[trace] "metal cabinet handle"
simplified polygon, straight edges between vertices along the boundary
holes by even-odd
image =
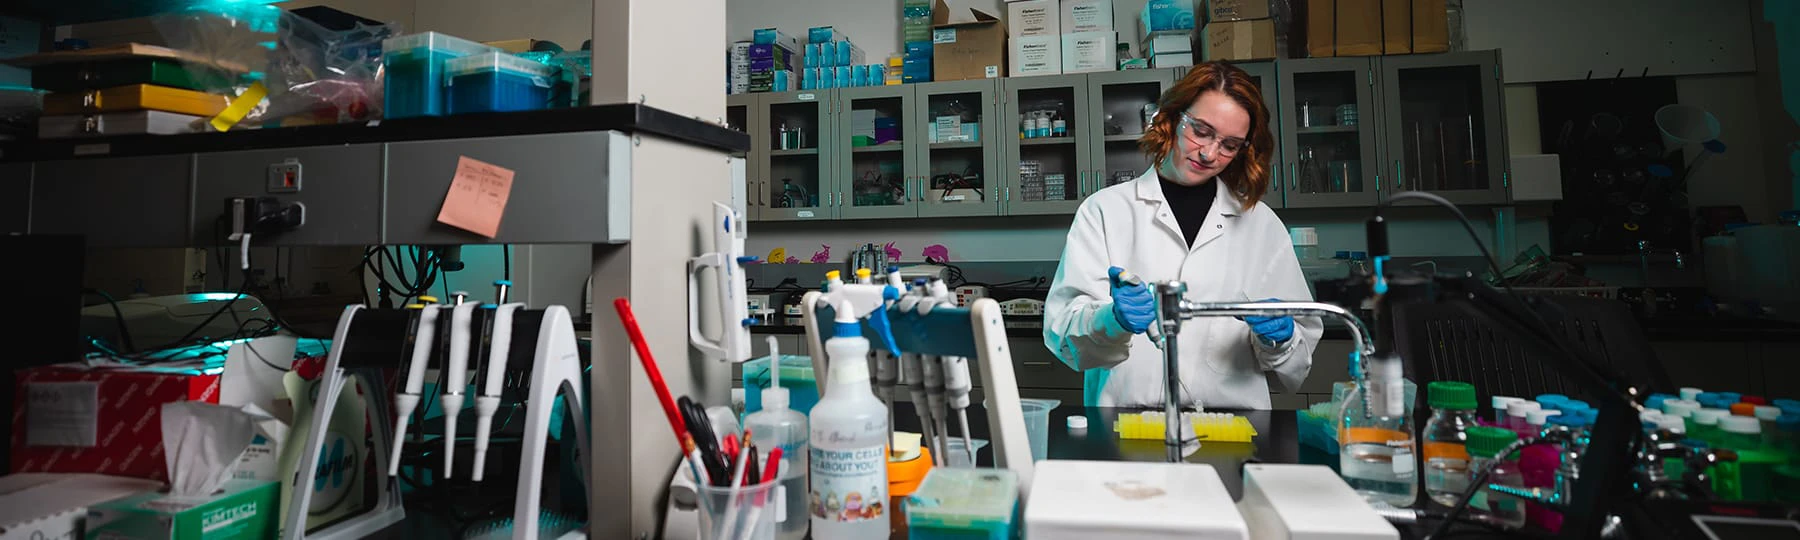
[[[1038,362],[1024,361],[1021,365],[1028,367],[1039,367],[1048,366],[1052,364],[1049,362]]]
[[[1396,159],[1394,162],[1395,170],[1396,190],[1404,190],[1405,188],[1404,184],[1403,161]]]
[[[1297,179],[1298,174],[1297,171],[1297,162],[1290,162],[1289,167],[1290,172],[1288,180],[1288,190],[1291,192],[1298,192]]]

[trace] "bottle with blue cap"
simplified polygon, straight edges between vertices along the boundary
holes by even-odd
[[[872,393],[868,363],[870,347],[850,301],[846,299],[836,306],[832,337],[824,343],[829,363],[827,393],[810,412],[810,512],[813,537],[821,540],[875,538],[888,536],[887,456],[888,408]]]

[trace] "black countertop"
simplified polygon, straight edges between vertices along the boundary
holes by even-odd
[[[227,132],[174,135],[134,135],[88,138],[21,141],[0,144],[0,162],[32,161],[193,153],[315,146],[324,146],[612,130],[656,136],[731,153],[749,150],[749,135],[711,123],[641,104],[625,103],[548,110],[473,114],[381,120],[377,122],[262,129],[244,129]]]

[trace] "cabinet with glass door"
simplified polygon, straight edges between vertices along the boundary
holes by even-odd
[[[756,111],[761,117],[761,125],[752,126],[767,137],[753,149],[762,152],[764,157],[756,172],[746,176],[760,176],[763,180],[762,192],[768,195],[768,203],[761,211],[762,220],[810,220],[835,218],[840,201],[834,183],[832,154],[821,150],[823,142],[832,140],[834,132],[831,94],[817,91],[759,94]]]
[[[1138,142],[1156,111],[1162,94],[1176,81],[1177,69],[1156,69],[1094,73],[1088,75],[1088,110],[1085,134],[1089,136],[1089,162],[1092,168],[1084,170],[1078,181],[1083,185],[1084,196],[1109,186],[1132,181],[1152,166],[1151,159],[1139,149]]]
[[[1379,61],[1384,132],[1383,159],[1384,191],[1393,192],[1409,190],[1430,191],[1458,204],[1500,204],[1509,201],[1506,155],[1498,51],[1476,51],[1453,53],[1380,57]]]
[[[1379,144],[1381,129],[1372,58],[1311,58],[1279,61],[1275,64],[1280,81],[1276,95],[1279,105],[1279,158],[1270,164],[1282,168],[1283,174],[1274,176],[1284,180],[1285,206],[1289,208],[1320,207],[1366,207],[1377,203],[1380,189]]]
[[[924,131],[913,120],[917,106],[914,85],[838,89],[827,91],[835,95],[838,129],[835,137],[828,145],[837,162],[834,200],[841,198],[843,202],[837,216],[844,219],[909,218],[918,216],[919,200],[911,188]]]
[[[1006,180],[1004,187],[1005,211],[1008,215],[1073,214],[1095,183],[1088,176],[1100,167],[1093,162],[1092,139],[1099,136],[1100,130],[1087,121],[1095,115],[1090,111],[1088,74],[1008,78],[1002,80],[1002,122],[996,128],[1005,158],[1000,171]]]
[[[768,198],[767,189],[764,185],[767,179],[760,175],[764,168],[761,161],[767,156],[762,152],[735,152],[731,155],[745,160],[745,168],[746,198],[744,208],[746,220],[762,220],[762,209],[766,207]],[[736,94],[727,96],[726,126],[732,129],[745,133],[750,136],[752,149],[763,148],[765,135],[759,135],[763,130],[752,127],[758,102],[758,94]]]
[[[998,82],[994,80],[966,80],[916,85],[919,108],[911,120],[925,132],[925,142],[918,153],[917,176],[913,179],[919,207],[918,217],[991,216],[999,214],[1002,194],[997,174],[1001,162],[998,142],[1003,134],[1010,134],[1009,125],[998,121]]]

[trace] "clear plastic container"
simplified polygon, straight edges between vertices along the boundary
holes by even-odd
[[[1447,506],[1454,505],[1467,486],[1469,455],[1466,448],[1466,430],[1478,425],[1478,417],[1475,387],[1467,383],[1450,381],[1439,381],[1428,384],[1428,400],[1433,412],[1422,433],[1422,457],[1424,461],[1424,483],[1427,494],[1432,500]]]
[[[494,50],[486,45],[436,32],[426,32],[384,39],[382,57],[384,76],[384,114],[386,118],[400,118],[422,116],[446,115],[448,103],[445,92],[448,79],[446,64],[449,60]]]
[[[553,71],[550,66],[502,52],[487,52],[450,60],[445,63],[449,98],[448,114],[534,110],[549,108]]]
[[[1485,485],[1498,485],[1523,488],[1523,481],[1517,469],[1516,454],[1500,456],[1500,452],[1517,440],[1517,434],[1505,429],[1481,426],[1468,430],[1468,449],[1472,458],[1470,470],[1471,480],[1485,470],[1489,470]],[[1524,500],[1494,491],[1485,486],[1473,495],[1467,510],[1469,518],[1502,527],[1513,528],[1523,527],[1526,521]]]
[[[804,519],[804,513],[794,510],[784,502],[783,495],[793,489],[794,479],[805,477],[789,471],[780,473],[776,481],[761,484],[731,488],[708,485],[696,486],[696,495],[700,500],[700,538],[704,540],[737,540],[741,539],[774,540],[778,521]]]
[[[960,437],[949,437],[946,442],[944,459],[947,466],[953,468],[974,468],[976,462],[970,460],[970,452],[966,450],[964,440]],[[973,446],[975,455],[979,457],[979,452],[989,444],[986,439],[970,439],[969,444]]]
[[[1497,426],[1505,427],[1509,425],[1507,411],[1511,404],[1516,402],[1525,401],[1521,398],[1509,396],[1493,395],[1490,399],[1491,410],[1493,414],[1492,421]]]
[[[787,471],[809,471],[808,419],[805,415],[788,407],[789,389],[783,386],[761,390],[764,409],[745,416],[744,427],[751,431],[764,460],[776,447],[782,450],[781,469]],[[785,520],[777,525],[778,537],[787,540],[798,540],[805,537],[808,524],[802,512],[794,512],[795,519]],[[799,490],[786,490],[784,503],[786,508],[806,509],[806,490],[803,483]]]
[[[1021,405],[1031,450],[1034,462],[1047,459],[1048,436],[1048,417],[1051,410],[1060,405],[1060,400],[1050,399],[1028,399],[1021,399]]]
[[[1713,444],[1717,442],[1718,428],[1718,423],[1721,418],[1729,415],[1728,411],[1722,409],[1702,408],[1691,413],[1687,421],[1687,436]]]
[[[955,539],[960,540],[981,539],[1004,540],[1013,537],[1018,503],[1018,479],[1014,472],[1004,469],[964,469],[938,468],[931,471],[913,494],[905,498],[905,508],[909,540]]]
[[[1368,384],[1354,387],[1343,401],[1341,424],[1342,428],[1339,473],[1351,487],[1371,503],[1383,503],[1397,507],[1410,506],[1416,498],[1418,488],[1413,427],[1406,402],[1399,358],[1370,358],[1368,368]]]

